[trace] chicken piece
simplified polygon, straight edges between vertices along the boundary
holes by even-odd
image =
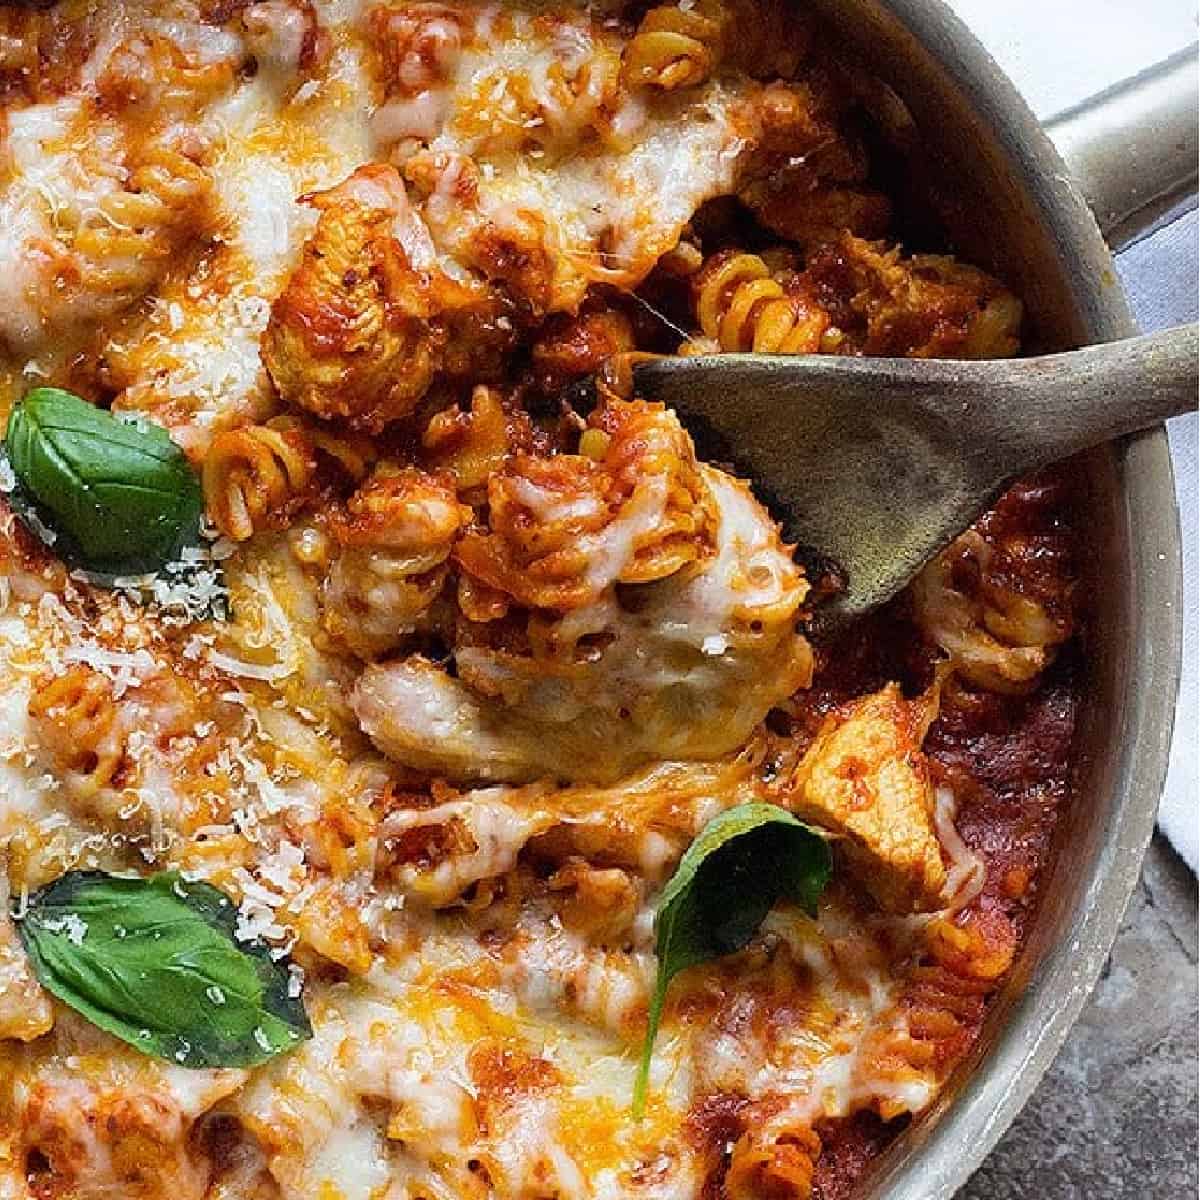
[[[995,278],[952,257],[925,254],[904,258],[899,247],[868,241],[845,232],[835,241],[816,249],[808,258],[802,277],[808,288],[823,297],[839,337],[826,337],[821,350],[872,355],[977,359],[1011,357],[1019,350],[1022,303]]]
[[[335,188],[302,198],[321,212],[314,234],[304,247],[302,260],[275,304],[262,343],[263,360],[282,398],[324,419],[340,418],[355,428],[372,433],[408,414],[427,390],[438,367],[442,334],[429,323],[435,309],[430,276],[413,265],[433,258],[426,230],[410,207],[402,179],[393,167],[376,164],[361,167]]]
[[[470,509],[458,503],[453,488],[439,478],[413,469],[379,471],[348,500],[346,509],[331,520],[332,531],[340,549],[328,573],[323,591],[325,629],[362,658],[371,659],[397,646],[415,627],[442,589],[453,541],[470,516]]]
[[[856,701],[847,713],[830,717],[786,784],[784,803],[798,816],[840,837],[842,851],[852,870],[886,909],[902,912],[940,908],[946,876],[940,844],[933,828],[934,795],[921,743],[938,709],[932,694],[908,702],[893,682],[878,692]]]
[[[574,781],[609,782],[647,761],[714,759],[743,744],[772,706],[811,681],[811,649],[794,625],[808,585],[780,541],[777,528],[744,484],[708,467],[699,470],[717,516],[714,553],[651,583],[617,587],[624,563],[636,562],[637,532],[653,533],[650,522],[622,532],[617,549],[608,541],[597,543],[591,568],[606,581],[597,598],[557,618],[545,617],[535,646],[569,647],[565,655],[521,653],[485,645],[456,648],[457,678],[420,659],[368,667],[359,680],[351,701],[362,727],[383,752],[403,763],[458,779],[525,781],[545,776]],[[577,602],[574,593],[550,589],[560,602]],[[564,554],[581,539],[564,539]]]

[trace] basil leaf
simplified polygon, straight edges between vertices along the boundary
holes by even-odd
[[[209,884],[185,882],[176,871],[143,878],[113,877],[100,872],[72,871],[33,895],[17,927],[37,977],[48,991],[94,1024],[141,1051],[191,1068],[256,1066],[312,1036],[312,1031],[300,997],[289,995],[287,964],[273,961],[262,944],[240,945],[233,938],[237,912],[230,898]]]
[[[202,500],[198,476],[165,430],[148,422],[128,423],[62,389],[41,387],[26,394],[10,413],[5,438],[7,455],[20,490],[15,507],[21,512],[23,500],[34,505],[38,520],[56,534],[55,548],[87,569],[110,573],[138,573],[155,570],[178,555],[183,546],[198,539]]]
[[[669,986],[674,977],[687,968],[738,951],[748,943],[778,899],[789,898],[813,917],[833,866],[826,838],[782,808],[766,803],[746,803],[729,809],[712,818],[689,847],[662,894],[655,922],[658,971],[648,1017],[648,1027],[635,1086],[633,1112],[639,1118],[644,1108],[651,1056]]]

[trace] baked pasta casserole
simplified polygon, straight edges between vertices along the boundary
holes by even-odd
[[[835,581],[809,569],[746,479],[701,458],[680,417],[631,390],[631,354],[755,352],[981,358],[1019,352],[1022,304],[998,279],[940,251],[892,169],[895,103],[793,0],[447,0],[3,0],[0,4],[0,400],[8,431],[0,481],[0,1200],[843,1200],[876,1155],[932,1102],[971,1047],[1022,942],[1066,784],[1076,696],[1070,479],[1052,474],[1018,484],[890,605],[829,645],[809,641],[807,621]]]

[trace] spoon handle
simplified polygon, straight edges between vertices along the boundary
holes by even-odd
[[[987,436],[1003,458],[1005,473],[1013,475],[1196,409],[1198,393],[1198,327],[1194,324],[1075,351],[1004,363],[977,364],[979,374],[973,394],[973,432]]]

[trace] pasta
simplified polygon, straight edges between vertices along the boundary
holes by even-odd
[[[644,454],[657,469],[640,480],[612,521],[587,491],[556,490],[560,480],[532,474],[526,498],[545,507],[546,551],[522,569],[520,535],[529,527],[516,510],[501,534],[463,536],[456,551],[468,574],[518,602],[532,600],[538,605],[517,628],[500,621],[504,607],[483,627],[458,626],[454,678],[417,657],[367,669],[352,700],[361,725],[379,748],[400,762],[456,779],[531,780],[550,772],[558,778],[607,783],[659,756],[692,760],[735,749],[776,702],[812,677],[811,649],[794,625],[809,586],[779,540],[779,532],[746,488],[709,467],[700,469],[698,502],[691,508],[677,505],[691,473],[690,454],[662,453],[674,440],[671,422],[654,406],[633,404],[629,429],[644,431],[624,445],[618,435],[604,465],[618,468],[614,482],[623,483],[621,470]],[[605,549],[588,571],[578,549],[592,541]],[[591,463],[582,468],[583,482],[598,482]],[[644,588],[621,604],[621,587]],[[663,440],[646,436],[649,421]],[[530,527],[533,550],[543,546]]]
[[[125,756],[124,734],[120,727],[111,683],[95,670],[81,663],[76,665],[59,678],[49,680],[29,702],[30,716],[45,726],[49,746],[63,758],[63,764],[71,774],[73,788],[86,799],[112,784]]]
[[[719,18],[704,15],[702,6],[695,6],[685,11],[682,7],[668,4],[652,8],[642,19],[637,31],[623,52],[622,75],[631,87],[653,86],[667,91],[701,84],[708,78],[719,62],[723,30]]]
[[[417,471],[381,469],[352,496],[334,522],[334,537],[340,548],[327,575],[323,591],[324,623],[328,632],[346,643],[359,657],[373,658],[396,645],[411,633],[437,597],[447,579],[447,563],[455,538],[470,512],[458,503],[453,490],[440,479]]]
[[[703,337],[692,342],[684,352],[877,353],[919,356],[956,354],[963,357],[997,357],[1014,352],[1021,318],[1021,304],[983,273],[938,256],[921,255],[905,260],[898,246],[888,250],[843,231],[833,243],[823,243],[800,271],[788,263],[773,270],[761,256],[724,250],[711,257],[691,279],[696,315]]]
[[[692,447],[677,419],[659,406],[638,402],[608,406],[596,427],[609,436],[601,464],[583,456],[560,456],[551,463],[532,457],[514,462],[511,473],[494,477],[489,485],[489,534],[468,533],[456,550],[457,561],[467,573],[529,608],[571,610],[594,601],[613,582],[644,583],[670,576],[690,562],[702,562],[713,554],[714,504],[698,472]],[[598,538],[622,542],[630,536],[620,526],[631,527],[631,553],[612,576],[587,569]]]
[[[1005,918],[974,912],[958,922],[940,918],[931,923],[925,932],[922,957],[912,969],[902,1003],[907,1017],[908,1038],[899,1048],[910,1065],[924,1069],[932,1064],[943,1071],[962,1054],[969,1029],[982,1013],[984,1003],[1012,962],[1016,935]]]
[[[258,529],[286,526],[290,515],[303,505],[316,469],[316,454],[301,431],[268,423],[219,434],[213,441],[205,458],[202,478],[206,510],[211,521],[226,537],[243,542]]]
[[[222,433],[215,436],[204,458],[202,480],[206,510],[211,521],[223,535],[235,541],[244,541],[257,531],[285,527],[300,510],[317,499],[318,469],[323,459],[352,482],[362,481],[375,455],[369,442],[353,436],[340,436],[290,416],[281,416],[264,423]]]
[[[732,252],[708,261],[695,278],[696,314],[704,335],[723,351],[792,354],[814,353],[820,349],[822,336],[829,324],[829,318],[817,305],[807,302],[802,295],[789,295],[760,256]]]
[[[900,247],[875,152],[879,88],[796,0],[605,2],[60,0],[0,12],[0,413],[43,384],[139,420],[83,457],[107,474],[91,500],[157,522],[195,469],[206,513],[153,572],[125,578],[61,556],[54,521],[0,495],[0,1195],[6,1200],[107,1196],[144,1200],[849,1200],[871,1157],[930,1107],[977,1038],[1018,953],[1069,784],[1077,663],[1072,488],[1059,473],[1019,482],[894,604],[815,646],[806,630],[832,579],[813,584],[771,507],[671,411],[636,394],[639,355],[701,352],[989,356],[1019,348],[1022,306],[1000,280],[953,258]],[[104,1031],[24,946],[52,887],[71,873],[132,881],[169,871],[221,891],[221,944],[273,980],[257,1009],[255,1066],[226,1055],[223,985],[184,1006],[147,990],[79,905],[53,933],[65,958],[92,951],[114,982],[113,1009],[152,1015],[221,1065],[196,1068]],[[696,962],[672,978],[649,1054],[645,1114],[629,1112],[658,971],[656,915],[686,853],[727,810],[758,803],[827,834],[833,870],[812,913],[781,896],[737,951]],[[35,469],[15,455],[0,469],[0,492],[17,491]]]
[[[195,220],[209,183],[203,169],[178,150],[162,144],[147,151],[130,171],[128,186],[103,202],[99,221],[75,232],[74,250],[96,272],[105,288],[124,293],[139,293],[157,275],[185,237],[195,235]]]
[[[469,411],[464,413],[456,406],[441,411],[431,419],[422,437],[422,444],[431,467],[436,471],[451,474],[460,492],[481,488],[502,469],[508,456],[529,434],[528,426],[506,414],[500,396],[494,389],[479,385],[473,390]]]
[[[928,636],[948,654],[955,670],[970,684],[996,692],[1018,692],[1034,685],[1071,629],[1068,623],[1054,618],[1042,603],[988,579],[993,550],[977,531],[967,531],[923,570],[912,586],[916,618]]]
[[[2,215],[7,237],[14,238],[22,258],[13,258],[14,309],[0,319],[0,336],[12,345],[33,347],[44,333],[65,331],[126,309],[162,276],[171,260],[202,231],[202,214],[211,183],[203,166],[166,138],[150,141],[135,152],[125,154],[118,139],[112,151],[116,163],[92,160],[87,154],[42,168],[53,176],[56,166],[66,180],[79,171],[100,173],[94,193],[79,203],[45,203],[54,182],[24,193],[15,189]],[[35,139],[21,154],[42,154]],[[53,289],[54,303],[40,291]]]
[[[635,33],[623,52],[622,74],[630,88],[649,87],[664,91],[697,87],[720,69],[737,69],[759,79],[792,79],[809,51],[811,34],[802,13],[774,0],[751,4],[715,4],[703,0],[699,3],[660,4],[650,8],[642,18]]]
[[[800,1126],[777,1134],[766,1134],[760,1129],[750,1129],[734,1145],[725,1184],[730,1200],[758,1200],[763,1196],[777,1197],[781,1200],[810,1200],[815,1163],[821,1149],[820,1138],[808,1127]]]

